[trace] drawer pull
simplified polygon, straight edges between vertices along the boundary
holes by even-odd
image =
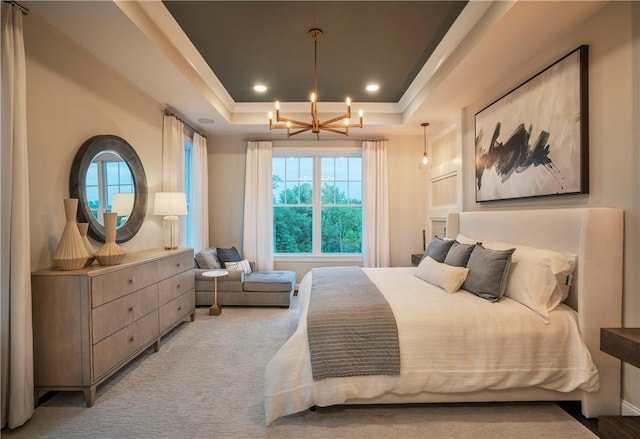
[[[177,290],[178,289],[182,286],[181,285],[179,282],[176,286]]]
[[[130,284],[134,284],[135,282],[135,278],[130,278],[132,279],[129,279],[128,283]]]
[[[130,306],[128,310],[131,312],[135,309],[134,308],[133,306]]]
[[[180,311],[182,307],[180,305],[178,308],[178,311]]]
[[[135,337],[133,335],[129,337],[129,342],[133,342]]]
[[[179,262],[176,264],[176,267],[181,267],[182,264]]]

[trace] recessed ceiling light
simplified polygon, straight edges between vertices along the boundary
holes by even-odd
[[[254,86],[254,90],[257,92],[258,92],[262,93],[267,91],[267,87],[266,86],[261,84],[258,84]]]
[[[369,84],[366,86],[366,90],[369,92],[375,92],[379,90],[379,85],[377,84],[371,83],[373,84]]]
[[[215,121],[209,118],[200,118],[199,117],[198,122],[205,124],[213,124],[214,122]]]

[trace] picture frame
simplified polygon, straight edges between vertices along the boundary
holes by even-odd
[[[589,193],[588,156],[589,145],[588,132],[588,45],[582,45],[512,90],[475,114],[475,176],[476,202]]]

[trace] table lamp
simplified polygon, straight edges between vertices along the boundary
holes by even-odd
[[[111,206],[111,212],[117,212],[119,221],[116,226],[120,226],[125,223],[131,214],[133,208],[135,197],[135,193],[115,193],[112,195]]]
[[[187,215],[186,193],[182,192],[159,192],[155,194],[154,215],[163,215],[163,242],[165,250],[172,250],[178,248],[179,233],[178,224],[178,215]]]

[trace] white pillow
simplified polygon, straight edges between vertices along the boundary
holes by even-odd
[[[431,284],[439,287],[443,289],[448,293],[453,293],[459,290],[466,278],[469,271],[466,267],[456,267],[441,263],[428,256],[421,261],[416,270],[415,275]]]
[[[461,233],[459,233],[456,238],[456,239],[459,243],[469,245],[473,245],[478,243],[482,241],[482,240],[469,237]]]
[[[548,323],[549,311],[553,310],[556,306],[567,298],[576,261],[576,256],[569,253],[562,253],[549,250],[511,244],[503,242],[485,242],[485,247],[490,249],[501,250],[509,248],[517,248],[512,257],[512,264],[505,292],[505,296],[517,301],[530,308],[541,316],[546,323]]]
[[[245,274],[249,274],[252,272],[251,267],[249,263],[246,259],[243,260],[235,262],[225,262],[225,268],[232,270],[242,270]]]

